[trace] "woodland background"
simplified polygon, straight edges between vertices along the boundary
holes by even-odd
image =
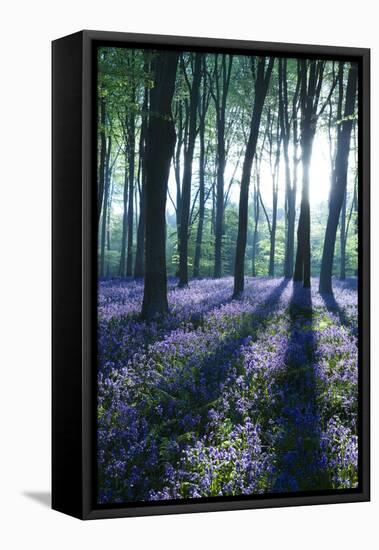
[[[50,41],[82,28],[264,40],[371,47],[374,61],[372,65],[372,95],[379,93],[377,55],[379,45],[375,9],[371,1],[344,3],[344,9],[352,15],[341,20],[341,4],[322,0],[310,14],[298,0],[253,5],[242,0],[219,3],[217,12],[212,4],[194,0],[191,11],[186,4],[167,0],[127,5],[117,0],[110,0],[106,7],[98,0],[49,5],[37,0],[33,4],[24,1],[3,5],[4,29],[1,39],[4,50],[12,54],[4,56],[3,73],[12,84],[1,87],[2,103],[6,106],[0,139],[6,160],[2,179],[3,211],[0,221],[4,257],[11,268],[3,269],[0,276],[3,288],[13,289],[4,294],[4,338],[5,388],[17,386],[19,407],[15,407],[14,391],[5,391],[1,403],[2,417],[6,419],[12,410],[12,422],[3,422],[5,439],[13,444],[13,452],[2,453],[1,464],[6,472],[1,510],[5,521],[1,537],[11,549],[27,545],[31,548],[62,548],[75,544],[91,544],[95,549],[118,544],[125,539],[126,520],[104,521],[84,524],[48,509],[50,481],[50,336],[50,164]],[[378,472],[377,430],[373,429],[373,502],[369,503],[222,513],[142,518],[127,521],[128,541],[144,548],[176,548],[179,539],[183,548],[203,547],[216,544],[220,549],[243,544],[251,540],[253,527],[254,543],[273,548],[303,549],[305,539],[310,549],[318,549],[327,540],[330,546],[354,549],[363,543],[369,547],[376,538],[376,519],[378,512]],[[378,148],[377,105],[372,103],[372,151]],[[20,148],[13,146],[20,141],[20,127],[15,122],[15,111],[22,122],[24,137],[29,146],[24,149],[24,161],[20,162]],[[372,290],[373,331],[376,327],[379,294],[374,284]],[[20,324],[20,310],[27,326],[21,347],[19,332],[13,328]],[[377,345],[373,340],[373,393],[376,389]],[[372,185],[372,209],[376,212],[379,197],[377,187]],[[373,428],[377,425],[379,403],[375,399],[372,404]],[[33,63],[25,63],[26,43],[34,52]],[[372,256],[372,272],[374,280],[379,272],[377,255]],[[25,284],[25,265],[40,267],[28,271],[28,290]],[[39,83],[28,87],[29,101],[25,101],[25,81]],[[373,183],[378,178],[377,164],[372,165]],[[15,225],[15,214],[11,204],[17,204],[17,219],[24,221]],[[36,450],[25,461],[25,448]],[[372,220],[374,234],[379,229],[375,215]],[[16,28],[24,40],[14,41]],[[173,16],[180,7],[186,17]],[[15,178],[17,168],[19,185],[9,185]],[[13,239],[7,238],[12,227]],[[20,530],[20,519],[25,527]]]

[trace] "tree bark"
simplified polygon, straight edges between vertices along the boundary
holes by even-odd
[[[177,130],[177,139],[174,157],[174,168],[176,187],[176,203],[175,207],[176,215],[177,241],[177,256],[180,257],[180,230],[181,222],[182,200],[182,191],[181,168],[181,161],[182,149],[186,139],[186,133],[188,114],[186,109],[185,120],[183,114],[183,99],[178,99],[176,103],[176,110],[175,115]]]
[[[133,246],[133,236],[134,228],[133,224],[134,220],[134,189],[135,167],[135,117],[134,108],[132,107],[129,115],[128,134],[128,146],[129,182],[128,220],[128,238],[127,249],[126,272],[126,276],[132,276]],[[133,87],[132,94],[132,101],[135,102],[135,90]]]
[[[256,171],[256,180],[254,184],[253,202],[254,210],[254,225],[252,245],[252,276],[256,278],[256,257],[257,253],[258,233],[258,228],[260,213],[260,202],[259,198],[260,192],[260,168],[258,167]],[[260,167],[260,161],[258,165]]]
[[[229,55],[229,64],[226,63],[226,55],[223,55],[221,65],[222,91],[220,89],[219,75],[217,67],[217,56],[216,59],[215,83],[216,89],[215,100],[217,123],[217,168],[216,191],[215,239],[215,254],[214,277],[219,278],[222,274],[222,241],[224,225],[224,176],[226,160],[225,139],[225,128],[226,104],[230,81],[233,57]]]
[[[193,78],[190,92],[189,119],[188,141],[184,155],[184,162],[182,192],[182,203],[180,227],[180,244],[179,267],[179,287],[184,287],[188,285],[188,236],[191,196],[192,174],[192,168],[196,135],[197,115],[201,74],[201,59],[202,55],[199,53],[194,54],[194,61]]]
[[[310,204],[309,200],[310,168],[314,136],[316,131],[317,121],[318,116],[317,112],[323,77],[325,61],[314,61],[300,60],[300,77],[301,81],[300,88],[301,128],[300,140],[302,165],[303,169],[302,188],[300,211],[297,234],[297,249],[293,281],[303,281],[303,288],[310,288],[311,282],[310,223]]]
[[[238,298],[242,295],[244,288],[244,268],[247,233],[248,208],[249,186],[250,182],[252,165],[256,149],[262,111],[268,88],[274,62],[274,58],[270,57],[266,68],[266,60],[264,56],[258,61],[255,85],[255,93],[253,110],[250,127],[250,131],[246,149],[242,172],[240,193],[238,229],[235,261],[234,288],[233,297]]]
[[[105,260],[106,238],[107,216],[107,212],[109,199],[110,183],[110,156],[111,154],[112,140],[110,135],[107,139],[107,147],[104,170],[104,193],[102,213],[101,227],[100,250],[100,276],[103,277],[105,276]]]
[[[340,280],[345,280],[346,276],[346,213],[347,193],[345,189],[345,191],[342,206],[341,214],[340,219]]]
[[[106,266],[106,277],[108,278],[110,275],[110,256],[109,254],[111,250],[111,209],[113,197],[114,186],[114,182],[113,180],[110,189],[108,201],[107,214],[106,238],[107,259]]]
[[[100,97],[100,157],[98,177],[98,186],[97,209],[97,222],[99,226],[103,202],[104,195],[105,173],[105,168],[106,150],[107,146],[105,129],[106,121],[106,103],[104,97]]]
[[[139,165],[140,187],[140,195],[139,216],[137,234],[136,253],[135,257],[134,276],[136,278],[141,278],[144,274],[144,263],[145,241],[146,206],[146,181],[145,158],[146,134],[146,130],[148,121],[147,117],[148,107],[148,89],[145,85],[142,113],[139,148]]]
[[[201,108],[199,114],[200,121],[199,124],[199,140],[200,144],[199,159],[199,201],[198,224],[197,228],[195,250],[193,274],[194,277],[199,277],[200,273],[201,250],[203,234],[203,230],[205,214],[205,121],[208,104],[205,82],[206,69],[205,64],[205,56],[202,60],[203,68],[203,85],[201,103]]]
[[[174,51],[168,52],[157,52],[153,64],[153,70],[155,85],[150,94],[150,113],[147,136],[146,151],[146,222],[145,273],[144,292],[141,316],[150,320],[167,313],[168,309],[167,292],[166,252],[166,224],[165,213],[169,172],[175,145],[175,128],[171,111],[171,105],[175,87],[176,72],[179,54]]]
[[[325,235],[320,275],[319,288],[320,293],[332,293],[332,274],[334,253],[337,229],[344,198],[346,193],[348,164],[350,149],[350,142],[353,123],[353,116],[355,109],[357,86],[357,67],[355,63],[351,63],[349,69],[345,103],[344,116],[339,128],[337,139],[337,145],[333,183],[330,195],[328,220]]]
[[[277,218],[278,196],[279,163],[280,159],[281,144],[282,138],[280,127],[279,113],[278,115],[277,124],[274,140],[272,134],[273,121],[272,120],[269,138],[270,148],[270,159],[272,183],[272,214],[271,229],[269,224],[270,240],[270,245],[269,262],[268,275],[273,277],[275,273],[275,254],[276,240]],[[274,156],[274,162],[272,162],[272,156]],[[275,153],[273,146],[275,142]]]
[[[125,144],[125,164],[124,175],[123,198],[123,214],[122,227],[121,248],[120,255],[119,272],[119,276],[124,279],[126,272],[126,245],[127,241],[128,221],[128,188],[129,190],[128,181],[128,157]]]
[[[292,100],[292,134],[293,156],[293,173],[291,182],[291,177],[289,153],[289,147],[291,136],[291,125],[289,113],[289,109],[287,77],[287,59],[279,59],[279,115],[283,144],[283,151],[285,171],[285,211],[286,233],[285,255],[284,266],[284,274],[285,278],[291,278],[293,275],[294,253],[294,240],[296,209],[297,178],[298,154],[297,150],[298,146],[297,125],[298,127],[298,98],[300,81],[299,76],[299,61],[298,64],[298,76],[295,89]]]

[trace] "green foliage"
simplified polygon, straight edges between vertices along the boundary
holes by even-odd
[[[135,178],[137,187],[134,205],[134,219],[133,254],[135,254],[141,183],[141,167],[138,146],[142,125],[152,113],[143,106],[145,88],[150,91],[155,85],[151,64],[156,54],[153,50],[101,47],[98,51],[98,162],[100,166],[100,144],[102,136],[112,138],[110,156],[112,171],[111,213],[109,226],[111,251],[106,251],[106,272],[112,276],[118,275],[121,251],[125,177],[129,167],[130,117],[134,118],[136,151],[135,158]],[[222,239],[222,275],[233,275],[238,227],[238,201],[243,157],[251,119],[254,91],[256,60],[245,56],[234,55],[225,113],[225,148],[226,156],[224,229]],[[206,54],[200,93],[208,98],[205,122],[205,217],[201,244],[200,277],[213,276],[215,239],[214,230],[215,186],[217,166],[217,113],[214,96],[223,89],[222,72],[222,55]],[[273,185],[268,174],[272,173],[279,119],[279,62],[275,61],[264,108],[258,142],[258,150],[262,155],[260,179],[264,198],[264,205],[271,224],[273,219],[272,202],[267,191]],[[173,104],[173,114],[178,134],[179,110],[182,114],[183,143],[179,161],[179,174],[181,179],[188,126],[188,106],[193,75],[193,53],[183,52],[178,66]],[[356,151],[352,147],[349,169],[346,219],[350,215],[346,244],[346,276],[356,275],[357,270],[357,209],[352,207],[356,165]],[[172,200],[167,199],[167,232],[166,247],[168,275],[177,275],[179,252],[176,221],[177,191],[172,168],[168,187]],[[311,203],[311,275],[319,275],[328,211],[327,196],[323,203]],[[282,276],[285,259],[286,229],[284,194],[285,187],[283,163],[283,151],[281,143],[278,177],[278,200],[274,276]],[[191,212],[188,246],[188,267],[192,274],[195,253],[199,203],[199,134],[196,141],[192,170]],[[337,116],[337,86],[316,128],[325,141],[328,136],[331,158],[335,152],[338,128],[346,120],[357,121],[357,112],[347,118]],[[268,276],[270,252],[270,233],[266,217],[260,205],[255,256],[256,276]],[[257,176],[252,173],[245,270],[248,276],[252,271],[254,221],[253,190]],[[287,59],[287,88],[289,107],[296,89],[298,74],[298,63],[296,59]],[[332,62],[326,62],[320,101],[326,100],[338,66]],[[341,247],[338,231],[335,248],[333,274],[340,275]],[[301,181],[301,171],[299,167],[298,183],[296,228],[298,222]],[[100,105],[105,106],[105,123],[100,120]],[[344,86],[347,81],[347,68],[344,69]]]

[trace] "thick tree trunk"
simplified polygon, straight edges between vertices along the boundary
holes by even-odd
[[[182,189],[182,205],[180,231],[180,246],[179,269],[179,287],[184,287],[188,285],[188,239],[192,177],[192,168],[196,133],[197,115],[201,74],[201,54],[197,53],[194,59],[194,67],[193,78],[190,95],[188,141],[184,156],[184,165]]]
[[[302,281],[304,288],[310,288],[311,265],[310,250],[310,208],[309,195],[310,173],[310,164],[312,151],[313,137],[304,137],[302,143],[302,165],[303,169],[302,188],[302,194],[297,234],[297,250],[294,275],[294,281]]]
[[[271,57],[268,62],[267,69],[265,70],[266,59],[263,57],[258,60],[257,74],[255,84],[255,91],[254,104],[250,127],[250,131],[246,149],[242,172],[240,193],[238,231],[237,237],[234,278],[234,288],[233,297],[238,298],[242,295],[244,288],[244,272],[245,256],[247,233],[248,209],[249,186],[250,182],[252,165],[256,149],[262,111],[274,62],[274,58]]]
[[[329,205],[329,212],[324,242],[320,276],[319,289],[320,293],[332,293],[332,275],[334,252],[337,229],[347,184],[347,174],[350,146],[351,133],[353,124],[352,115],[354,114],[357,88],[357,67],[355,63],[351,63],[349,70],[346,94],[344,117],[338,133],[333,185],[331,189]]]
[[[142,316],[150,320],[168,312],[167,289],[166,256],[166,221],[165,216],[167,189],[170,166],[175,144],[175,127],[172,119],[171,104],[175,88],[176,71],[179,53],[173,51],[168,52],[157,52],[153,64],[153,70],[155,85],[150,94],[150,115],[147,135],[146,152],[146,232],[145,273],[144,292],[142,308]]]
[[[302,193],[300,211],[297,234],[297,249],[293,281],[303,281],[303,288],[310,288],[311,284],[311,263],[310,240],[310,227],[311,223],[310,216],[309,190],[310,180],[310,167],[314,137],[316,130],[318,114],[317,112],[323,77],[325,61],[314,61],[300,60],[300,77],[301,81],[300,88],[301,128],[300,144],[301,148],[301,158],[303,171],[302,186]]]

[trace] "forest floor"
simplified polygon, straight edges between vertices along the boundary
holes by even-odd
[[[99,354],[98,392],[98,502],[104,503],[352,488],[356,487],[358,476],[357,416],[358,412],[357,296],[356,279],[334,282],[334,297],[323,297],[317,292],[318,280],[312,280],[312,291],[305,290],[298,284],[280,278],[247,278],[243,300],[231,300],[233,278],[193,280],[187,289],[177,289],[175,280],[168,283],[170,313],[164,320],[148,324],[139,318],[144,284],[138,281],[104,281],[100,283],[98,336]]]

